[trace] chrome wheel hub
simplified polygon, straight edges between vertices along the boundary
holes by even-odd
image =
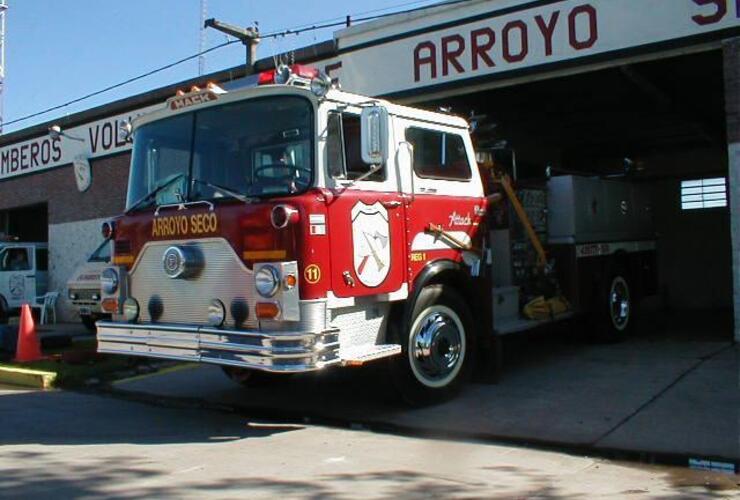
[[[624,330],[628,324],[630,316],[630,295],[628,286],[625,280],[621,277],[616,277],[612,283],[609,298],[609,304],[612,323],[617,330]]]
[[[442,387],[450,383],[457,376],[463,363],[466,349],[464,329],[460,320],[456,313],[447,307],[440,305],[435,305],[422,312],[414,322],[409,340],[409,353],[412,370],[419,381],[430,387]]]

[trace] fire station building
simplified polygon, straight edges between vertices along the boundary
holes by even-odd
[[[517,179],[544,177],[546,170],[596,176],[624,176],[650,185],[657,238],[660,307],[689,311],[712,311],[729,317],[734,309],[734,338],[740,341],[740,0],[474,0],[449,2],[337,30],[333,40],[295,51],[294,60],[319,67],[347,90],[431,109],[450,108],[453,113],[479,121],[477,147],[508,163]],[[0,136],[0,233],[49,244],[50,288],[66,295],[65,284],[71,273],[101,241],[100,223],[124,210],[130,145],[119,138],[119,123],[160,105],[177,90],[215,80],[227,88],[239,85],[247,70],[237,67]],[[74,162],[90,162],[92,182],[75,178]],[[75,319],[66,301],[59,302],[59,314],[69,320]],[[251,73],[272,68],[271,57],[257,62]],[[59,125],[64,134],[48,134],[51,125]]]

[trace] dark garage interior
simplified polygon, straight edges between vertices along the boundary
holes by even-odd
[[[48,206],[44,203],[14,208],[0,211],[0,237],[4,236],[17,237],[20,241],[43,242],[48,242]]]
[[[719,321],[722,338],[732,338],[732,281],[729,207],[682,209],[682,181],[727,178],[727,146],[722,51],[714,50],[662,59],[444,98],[427,104],[430,108],[451,107],[454,114],[483,116],[477,135],[477,149],[494,149],[495,160],[510,167],[515,151],[517,180],[544,179],[547,165],[555,173],[572,173],[620,178],[650,184],[657,241],[659,295],[649,300],[654,309],[680,311],[700,322],[703,316]]]

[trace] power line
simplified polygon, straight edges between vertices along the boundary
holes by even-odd
[[[231,40],[157,68],[128,79],[55,106],[2,123],[3,127],[17,123],[58,110],[115,89],[145,78],[183,63],[203,56],[208,53],[241,41],[239,40]],[[260,35],[260,38],[276,38],[334,27],[345,25],[347,17],[340,21],[340,17],[328,20],[296,27],[275,31]],[[395,8],[424,3],[429,0],[418,0],[413,2],[409,2],[392,7],[387,7],[348,16],[355,22],[364,22],[414,11],[420,8],[361,17],[354,17]],[[438,5],[448,5],[465,2],[470,0],[451,0]]]
[[[288,32],[292,33],[297,30],[311,27],[315,25],[322,25],[326,23],[337,23],[334,25],[342,25],[346,23],[348,17],[352,20],[359,22],[361,19],[351,19],[360,16],[365,16],[369,14],[373,14],[399,8],[428,3],[433,5],[434,4],[444,5],[444,3],[440,3],[439,0],[417,0],[413,1],[386,7],[352,14],[349,16],[344,16],[331,18],[281,29],[273,32],[279,36],[283,33]],[[412,11],[416,9],[411,9],[407,11],[394,12],[387,15],[392,15],[400,13]],[[466,0],[457,0],[460,1],[468,1]]]
[[[90,93],[80,97],[35,113],[30,114],[4,123],[5,126],[23,121],[44,114],[57,110],[109,91],[123,86],[186,62],[197,58],[205,54],[229,45],[239,42],[239,40],[231,40],[186,57],[118,83]]]

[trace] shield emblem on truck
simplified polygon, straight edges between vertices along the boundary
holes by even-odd
[[[351,210],[354,270],[361,283],[368,287],[376,287],[384,281],[390,269],[391,260],[388,211],[380,202],[368,205],[359,200]]]

